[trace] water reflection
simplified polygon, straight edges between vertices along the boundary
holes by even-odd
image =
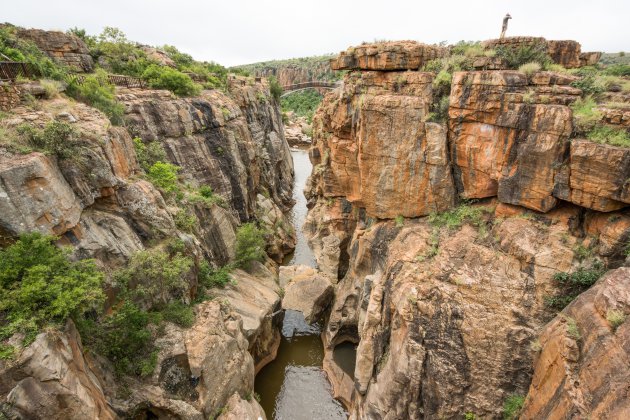
[[[255,390],[261,397],[261,404],[269,419],[286,420],[346,419],[347,415],[340,403],[332,398],[331,387],[322,369],[324,350],[320,336],[322,327],[318,324],[308,325],[301,312],[286,310],[284,316],[281,341],[276,359],[264,367],[255,378]],[[307,179],[311,172],[311,164],[306,151],[292,151],[295,172],[294,198],[296,203],[291,213],[291,219],[297,235],[296,250],[284,264],[301,264],[316,267],[315,258],[302,231],[307,212],[306,199],[303,194]]]

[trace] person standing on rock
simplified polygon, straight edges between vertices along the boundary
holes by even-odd
[[[507,30],[509,18],[510,19],[512,18],[509,13],[507,13],[503,20],[502,29],[500,37],[500,39],[503,39],[505,36]]]

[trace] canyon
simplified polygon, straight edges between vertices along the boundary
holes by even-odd
[[[189,305],[194,315],[188,326],[166,320],[151,330],[155,343],[153,370],[145,374],[122,371],[93,344],[77,317],[42,329],[28,343],[23,332],[10,333],[1,343],[16,349],[11,358],[0,358],[0,416],[12,419],[207,419],[320,418],[384,419],[491,418],[629,418],[630,296],[630,148],[593,140],[580,130],[575,108],[586,95],[578,86],[585,77],[565,70],[597,64],[599,54],[582,52],[579,42],[519,37],[484,42],[482,52],[466,54],[456,69],[448,68],[458,56],[451,47],[408,41],[365,43],[316,65],[322,75],[341,71],[343,84],[326,94],[313,119],[313,138],[308,153],[289,148],[278,101],[264,76],[273,73],[286,83],[315,74],[296,70],[264,70],[256,77],[228,74],[225,89],[208,89],[183,97],[164,89],[115,87],[115,100],[122,105],[124,125],[114,125],[97,109],[61,93],[48,97],[41,81],[3,84],[2,139],[19,138],[20,127],[63,122],[73,127],[79,148],[71,155],[54,154],[6,141],[0,142],[0,244],[7,248],[26,233],[51,234],[73,262],[91,258],[105,275],[103,312],[89,316],[108,318],[121,312],[126,298],[117,279],[143,253],[168,252],[171,264],[184,256],[190,261],[179,294],[168,288],[163,299]],[[94,62],[81,38],[56,32],[21,30],[18,35],[37,44],[41,50],[81,72],[91,72]],[[597,124],[615,130],[629,130],[630,99],[614,89],[600,93],[616,100],[598,103]],[[485,50],[526,48],[541,45],[551,61],[548,68],[524,72]],[[248,265],[234,265],[242,227],[252,222],[264,232],[264,256]],[[154,179],[144,160],[157,144],[163,149],[165,162],[177,166],[178,193],[170,193]],[[231,267],[226,284],[205,290],[203,272]],[[599,277],[562,305],[572,275]],[[506,417],[506,402],[516,397],[521,403],[513,417]],[[159,273],[135,281],[148,289]],[[146,295],[139,304],[153,311]],[[447,90],[439,77],[448,74]]]

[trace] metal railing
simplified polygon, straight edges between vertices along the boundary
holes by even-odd
[[[20,77],[28,78],[36,75],[36,72],[32,65],[28,63],[22,62],[0,61],[0,80],[5,81],[13,81]]]
[[[121,75],[115,75],[109,74],[107,76],[110,83],[116,86],[130,88],[146,88],[148,85],[143,79],[131,76]],[[74,79],[77,83],[81,84],[85,81],[86,77],[85,75],[73,75]]]

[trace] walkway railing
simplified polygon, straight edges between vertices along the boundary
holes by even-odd
[[[131,76],[121,75],[116,75],[108,74],[108,81],[112,84],[116,86],[130,88],[144,88],[148,87],[147,83],[143,79]],[[84,75],[75,75],[74,79],[77,83],[82,84],[85,80],[86,76]]]
[[[13,81],[20,77],[28,78],[36,75],[36,72],[32,65],[28,63],[22,62],[0,61],[0,80],[5,81]]]

